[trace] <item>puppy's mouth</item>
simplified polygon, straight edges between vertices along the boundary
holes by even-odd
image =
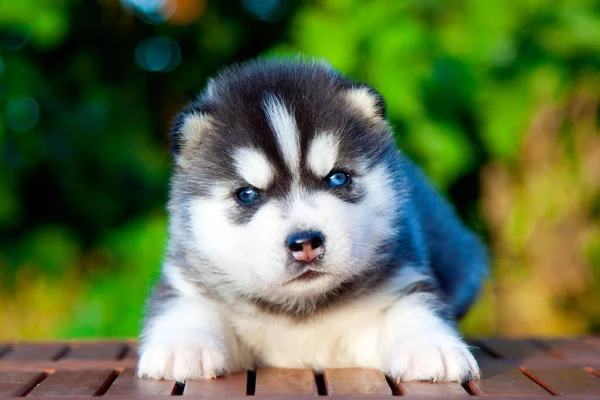
[[[315,271],[316,270],[307,269],[307,270],[298,275],[290,280],[288,283],[299,282],[307,282],[311,281],[316,280],[327,275],[323,272]]]

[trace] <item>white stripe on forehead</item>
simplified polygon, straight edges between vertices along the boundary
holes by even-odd
[[[293,174],[299,173],[299,132],[293,114],[288,110],[283,102],[274,95],[267,95],[263,105],[269,124],[275,135],[282,156],[286,164]]]
[[[307,159],[308,167],[312,170],[317,177],[325,177],[334,168],[338,155],[338,149],[339,145],[338,140],[332,133],[321,133],[314,138],[310,144]]]
[[[261,189],[266,189],[271,182],[274,176],[273,167],[264,154],[257,150],[252,148],[239,148],[234,155],[234,161],[237,172],[246,182],[255,187]]]

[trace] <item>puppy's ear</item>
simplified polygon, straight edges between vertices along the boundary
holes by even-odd
[[[386,119],[386,106],[383,98],[375,89],[368,85],[364,84],[359,84],[351,87],[346,93],[346,100],[349,106],[360,112],[365,116],[369,118],[375,118]]]
[[[214,79],[209,79],[204,89],[195,101],[191,103],[181,111],[174,121],[171,128],[170,135],[170,150],[172,155],[178,163],[181,158],[185,155],[185,149],[191,147],[195,144],[200,142],[212,125],[211,117],[212,105],[216,99],[217,83]]]
[[[176,118],[171,128],[170,135],[170,151],[177,163],[183,165],[189,157],[189,150],[195,147],[203,140],[212,125],[212,121],[210,115],[210,108],[204,103],[198,100],[185,107]]]

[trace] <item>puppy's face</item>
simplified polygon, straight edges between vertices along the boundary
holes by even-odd
[[[279,78],[257,74],[247,79],[212,83],[203,99],[184,111],[174,126],[176,167],[171,211],[181,219],[178,224],[187,234],[187,249],[200,255],[207,262],[198,273],[215,284],[223,284],[223,290],[231,290],[248,297],[294,309],[343,285],[376,272],[386,244],[394,235],[395,218],[400,200],[386,159],[392,147],[389,130],[378,94],[365,86],[353,86],[338,77],[338,81],[328,76],[297,77],[284,76]]]

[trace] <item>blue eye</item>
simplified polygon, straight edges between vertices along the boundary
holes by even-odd
[[[255,190],[251,188],[246,188],[239,191],[238,191],[236,196],[239,202],[244,205],[250,205],[257,201],[260,197],[258,192]]]
[[[327,177],[328,185],[331,187],[342,187],[346,186],[349,182],[351,177],[347,174],[343,172],[333,172]]]

